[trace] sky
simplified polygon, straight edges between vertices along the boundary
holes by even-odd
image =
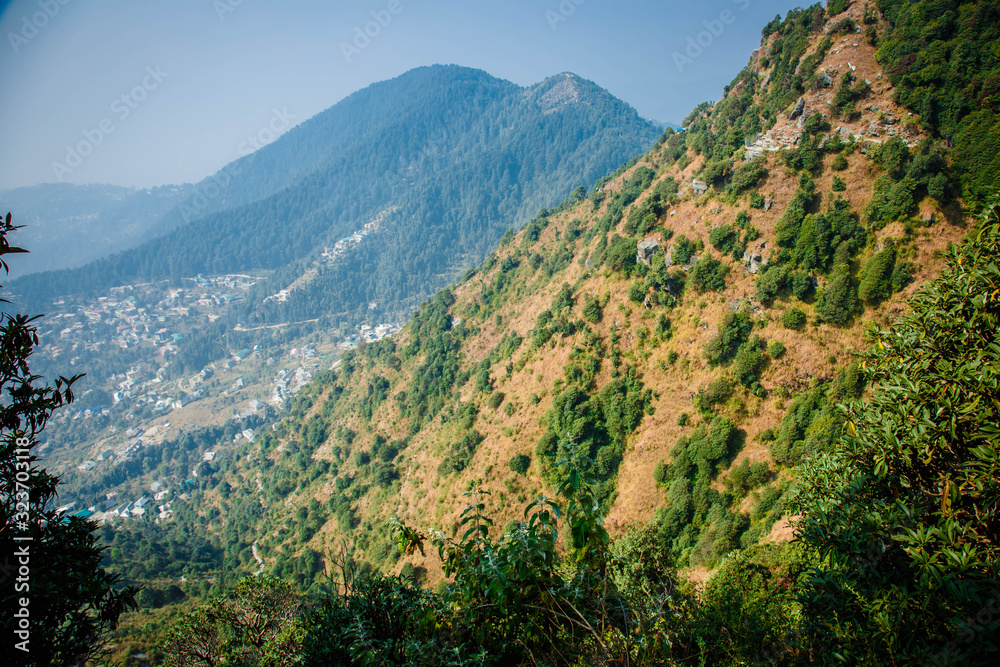
[[[716,100],[759,45],[761,27],[796,4],[786,0],[702,0],[698,2],[623,0],[131,0],[0,0],[0,151],[0,190],[48,182],[95,183],[140,187],[199,181],[244,154],[371,83],[394,77],[414,67],[439,63],[477,67],[526,87],[565,70],[590,79],[633,106],[643,117],[679,124],[700,101]]]

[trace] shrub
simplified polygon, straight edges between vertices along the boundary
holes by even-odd
[[[739,232],[729,225],[722,225],[711,229],[709,236],[709,242],[723,254],[729,254],[735,248],[739,241]]]
[[[891,248],[886,248],[869,259],[862,270],[858,293],[859,298],[869,305],[875,305],[892,295],[892,285],[891,281],[895,262],[895,251]]]
[[[586,321],[594,323],[599,322],[602,318],[603,313],[599,302],[596,298],[588,296],[586,297],[582,312],[583,317]]]
[[[846,190],[846,185],[844,181],[837,176],[834,176],[832,182],[832,190],[835,192],[842,192]]]
[[[695,253],[696,247],[695,243],[688,239],[685,235],[682,234],[677,237],[672,250],[672,260],[674,264],[681,265],[687,264]]]
[[[764,352],[764,342],[755,334],[751,339],[740,346],[733,363],[733,370],[736,380],[746,387],[753,387],[757,381],[767,362]]]
[[[682,412],[678,417],[677,424],[682,427],[687,425],[689,421],[689,416],[686,412]]]
[[[780,341],[772,340],[768,346],[768,355],[773,359],[778,359],[782,357],[786,351],[785,346]]]
[[[694,288],[700,292],[708,290],[717,291],[725,289],[725,277],[728,273],[728,267],[720,261],[707,255],[697,261],[689,273],[689,279]]]
[[[764,166],[764,162],[763,158],[754,158],[756,159],[742,165],[734,170],[729,187],[734,193],[739,194],[758,185],[763,180],[767,178],[768,172]]]
[[[525,475],[529,468],[530,467],[531,459],[528,455],[522,453],[512,456],[509,462],[509,466],[510,470],[519,475]]]
[[[627,291],[627,295],[630,300],[636,303],[642,303],[648,293],[648,289],[645,280],[639,279],[631,283]]]
[[[780,318],[781,323],[785,328],[795,330],[799,329],[807,323],[807,317],[804,311],[796,307],[794,307],[785,311]]]
[[[494,391],[490,396],[487,402],[488,408],[496,410],[503,403],[505,396],[501,391]]]
[[[608,248],[605,262],[608,267],[614,271],[620,272],[627,276],[632,274],[637,270],[636,253],[637,244],[634,239],[627,237],[621,237],[617,235],[613,235]]]
[[[749,314],[740,311],[729,313],[723,321],[719,334],[711,339],[706,347],[706,356],[711,365],[717,365],[732,358],[753,329],[753,322]]]
[[[732,388],[728,377],[720,377],[712,382],[704,389],[696,395],[694,400],[696,408],[701,412],[705,414],[710,413],[714,406],[725,402],[732,394]]]
[[[763,209],[765,205],[765,198],[760,192],[756,192],[756,191],[751,194],[749,202],[749,207],[756,209]]]
[[[654,481],[658,484],[664,483],[668,478],[668,468],[664,461],[660,460],[655,467],[653,475]]]
[[[831,164],[832,169],[838,171],[842,171],[848,168],[848,162],[846,157],[842,153],[837,155],[834,159]]]

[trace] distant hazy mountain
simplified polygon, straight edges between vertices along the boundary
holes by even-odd
[[[11,265],[11,278],[34,272],[76,267],[96,259],[137,245],[167,231],[161,218],[193,192],[194,186],[168,186],[145,190],[105,185],[75,185],[64,183],[39,185],[0,192],[0,214],[14,213],[14,224],[25,226],[11,240],[31,252]]]
[[[292,281],[295,261],[318,256],[322,249],[376,219],[379,231],[347,258],[323,271],[311,285],[314,293],[307,302],[290,300],[278,316],[340,312],[378,299],[389,310],[407,307],[445,284],[458,271],[481,261],[507,228],[566,198],[576,186],[588,185],[653,144],[660,131],[629,106],[595,84],[566,72],[527,88],[457,65],[417,68],[394,79],[369,86],[291,130],[266,147],[231,164],[197,186],[195,193],[165,216],[164,228],[181,223],[163,237],[76,270],[31,275],[13,284],[27,307],[62,294],[77,293],[132,281],[258,269],[283,269]]]

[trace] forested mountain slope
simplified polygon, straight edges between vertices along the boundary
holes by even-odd
[[[966,169],[995,159],[989,140],[961,141],[961,132],[996,131],[973,120],[996,111],[990,82],[997,65],[996,3],[836,2],[793,11],[765,27],[761,47],[718,102],[696,107],[680,132],[668,130],[651,150],[593,188],[507,233],[486,261],[421,306],[401,334],[354,350],[297,396],[289,415],[248,442],[222,447],[199,479],[182,532],[208,524],[211,543],[221,549],[220,576],[263,569],[314,597],[295,649],[274,641],[311,664],[379,658],[388,664],[446,664],[445,657],[492,664],[660,664],[923,664],[929,660],[990,664],[1000,620],[982,615],[996,600],[997,389],[996,294],[997,208],[974,219],[998,177]],[[177,656],[195,615],[178,625],[161,650]],[[916,90],[936,76],[947,76],[954,99]],[[124,529],[113,538],[126,551],[140,536]],[[402,575],[402,581],[363,576],[374,571]],[[796,528],[804,543],[786,544]]]
[[[682,132],[666,132],[655,149],[597,186],[587,199],[570,199],[506,238],[482,266],[423,306],[403,334],[348,355],[252,453],[251,460],[218,477],[237,489],[263,479],[267,525],[286,526],[285,509],[319,503],[316,533],[262,530],[252,535],[279,564],[303,550],[324,553],[334,537],[351,539],[367,560],[388,568],[384,522],[393,514],[447,528],[464,505],[458,497],[472,480],[485,478],[505,518],[515,518],[523,501],[558,484],[564,458],[580,455],[592,458],[610,528],[640,523],[681,504],[690,509],[670,519],[678,564],[708,568],[729,550],[767,538],[782,513],[779,500],[803,457],[832,444],[840,431],[831,409],[862,389],[852,354],[864,348],[864,327],[900,311],[913,291],[941,269],[939,253],[966,233],[945,146],[920,119],[895,101],[896,93],[859,28],[887,25],[856,4],[846,14],[825,22],[822,9],[803,10],[768,28],[761,48],[718,104],[696,108]],[[646,265],[635,260],[644,238],[657,244]],[[691,460],[691,468],[666,465],[680,457]],[[691,187],[700,180],[709,186],[705,195]],[[236,493],[237,502],[259,502]]]
[[[327,268],[307,293],[298,295],[279,310],[248,313],[245,317],[275,320],[356,309],[378,299],[390,313],[410,307],[411,300],[443,286],[447,276],[482,259],[510,223],[530,218],[529,212],[558,201],[577,186],[589,184],[653,143],[657,131],[626,105],[593,84],[567,73],[526,89],[476,70],[452,66],[418,68],[397,78],[368,87],[290,131],[265,148],[229,166],[198,187],[205,204],[197,196],[179,211],[192,219],[161,238],[75,271],[43,274],[16,282],[12,287],[24,303],[42,303],[61,294],[86,292],[114,285],[166,278],[280,268],[287,287],[306,271],[297,261],[318,258],[324,248],[374,222],[378,231],[356,256]]]

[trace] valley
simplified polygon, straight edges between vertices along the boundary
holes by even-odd
[[[107,632],[109,659],[128,665],[505,665],[990,664],[997,651],[1000,366],[999,173],[986,169],[999,158],[1000,4],[837,0],[777,15],[718,100],[697,105],[678,128],[660,130],[597,85],[567,72],[526,88],[467,67],[429,66],[365,88],[219,173],[235,174],[203,217],[78,269],[28,275],[12,282],[12,307],[35,306],[37,337],[31,371],[47,378],[87,373],[41,397],[34,453],[59,478],[59,504],[43,525],[93,531],[115,591],[131,597]]]

